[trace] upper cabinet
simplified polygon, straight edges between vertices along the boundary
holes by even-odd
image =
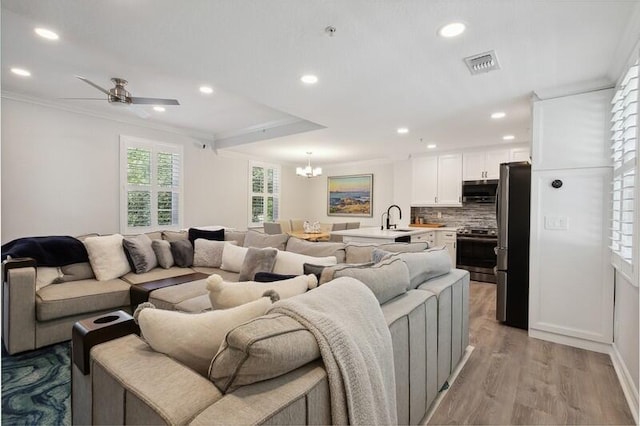
[[[606,167],[611,165],[610,150],[607,141],[610,137],[609,124],[611,107],[610,102],[613,95],[613,89],[606,89],[581,94],[533,102],[533,156],[532,170],[546,170],[591,167]]]
[[[510,162],[510,151],[507,149],[500,149],[496,150],[482,151],[464,153],[463,158],[463,180],[472,180],[499,179],[499,169],[500,163]]]
[[[418,206],[461,206],[462,166],[462,154],[449,154],[439,156],[419,157],[412,159],[412,190],[411,205]]]
[[[515,162],[528,161],[530,158],[530,152],[529,148],[513,148],[515,149],[511,149],[510,156],[510,160],[511,162]]]

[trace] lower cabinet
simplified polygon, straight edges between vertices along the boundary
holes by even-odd
[[[452,265],[455,267],[456,265],[457,235],[455,231],[436,231],[436,240],[435,245],[440,246],[445,245],[448,252],[451,258]]]

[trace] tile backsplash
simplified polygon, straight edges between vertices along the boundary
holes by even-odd
[[[466,204],[462,207],[411,207],[411,223],[416,223],[416,218],[423,218],[424,223],[439,223],[452,227],[463,227],[496,228],[496,213],[494,204],[487,204],[474,203],[470,204]]]

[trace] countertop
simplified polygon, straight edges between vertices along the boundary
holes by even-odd
[[[362,228],[338,231],[332,231],[331,234],[336,235],[358,237],[388,239],[394,239],[402,236],[423,234],[432,231],[454,231],[458,228],[452,227],[428,228],[423,227],[419,228],[413,228],[409,227],[398,230],[391,229],[387,230],[382,230],[378,227],[364,227]]]

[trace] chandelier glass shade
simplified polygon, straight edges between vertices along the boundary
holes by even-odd
[[[296,173],[297,175],[309,178],[316,177],[322,175],[322,169],[321,167],[317,167],[313,168],[310,163],[310,159],[309,157],[308,164],[304,167],[297,167],[296,169]]]

